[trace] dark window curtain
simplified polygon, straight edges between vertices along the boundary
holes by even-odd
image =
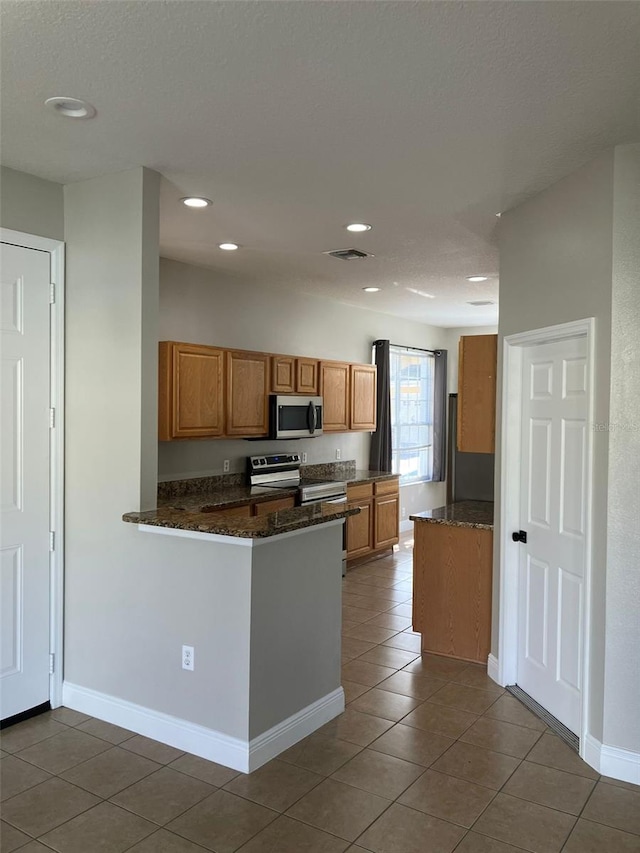
[[[379,340],[374,342],[375,362],[377,369],[377,428],[371,437],[369,469],[375,471],[392,472],[391,416],[390,383],[390,340]]]
[[[433,433],[433,481],[444,481],[446,477],[446,413],[447,391],[447,350],[439,350],[434,353],[435,358],[434,371],[434,410]]]

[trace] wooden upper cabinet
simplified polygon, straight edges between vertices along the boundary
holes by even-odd
[[[304,358],[296,358],[296,376],[295,389],[297,393],[314,396],[318,395],[319,363],[316,359]]]
[[[271,356],[271,389],[272,393],[293,393],[296,389],[296,358],[289,356]]]
[[[365,430],[374,431],[376,427],[376,388],[377,370],[375,365],[366,365],[352,364],[351,368],[350,383],[351,403],[350,410],[350,429],[355,430]]]
[[[213,347],[163,341],[159,345],[159,440],[216,437],[224,434],[224,397],[223,392],[224,370],[224,351]]]
[[[271,359],[271,392],[280,394],[295,393],[316,396],[318,392],[318,378],[319,374],[318,367],[319,363],[317,359],[279,355],[273,355]]]
[[[262,436],[268,434],[269,354],[238,351],[226,351],[226,362],[227,389],[226,396],[226,436]]]
[[[459,346],[458,407],[457,434],[457,447],[460,452],[493,453],[495,449],[495,428],[497,349],[497,335],[461,336]]]
[[[348,431],[350,427],[349,411],[350,407],[350,363],[322,361],[320,365],[320,393],[323,398],[323,432],[340,431]]]

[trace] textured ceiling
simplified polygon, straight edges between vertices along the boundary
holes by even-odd
[[[2,2],[1,154],[5,165],[63,183],[144,165],[162,172],[161,239],[162,255],[203,265],[261,284],[295,289],[444,326],[494,323],[497,309],[467,306],[471,299],[498,299],[497,211],[508,208],[574,170],[611,145],[640,140],[640,2],[386,2],[379,0],[200,2],[123,1],[73,2]],[[54,94],[86,98],[99,110],[93,121],[69,121],[46,111],[41,104]],[[376,257],[347,263],[322,255],[323,251],[354,245]],[[187,210],[177,201],[185,194],[206,195],[215,203],[204,211]],[[371,222],[375,230],[352,236],[341,227],[349,221]],[[223,254],[215,245],[224,239],[241,243],[242,251]],[[464,278],[477,272],[491,276],[487,283],[472,285]],[[382,287],[380,294],[363,294],[365,284]],[[408,288],[435,295],[435,300],[410,292]]]

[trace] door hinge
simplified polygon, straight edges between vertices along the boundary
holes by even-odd
[[[51,552],[55,551],[55,531],[50,531],[49,534],[49,549]]]
[[[54,653],[50,653],[49,658],[49,675],[53,675],[55,671],[55,655]]]
[[[50,286],[49,303],[51,304],[55,304],[56,298],[56,290],[55,283],[51,281]]]
[[[49,427],[51,428],[55,428],[55,408],[50,408],[49,411]]]
[[[512,533],[512,540],[515,542],[520,542],[526,544],[527,542],[527,532],[522,530]]]

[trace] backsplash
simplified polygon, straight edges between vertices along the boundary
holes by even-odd
[[[352,479],[355,475],[357,466],[355,460],[348,460],[344,461],[337,461],[325,463],[310,464],[301,466],[301,476],[313,479],[344,477],[345,480]]]
[[[242,473],[227,474],[172,480],[158,483],[158,500],[180,497],[201,492],[212,491],[227,487],[244,485],[247,477]]]

